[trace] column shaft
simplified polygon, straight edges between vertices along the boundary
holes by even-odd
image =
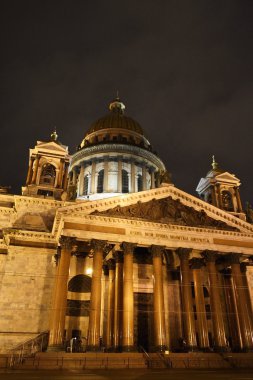
[[[60,260],[58,264],[55,282],[54,292],[53,299],[52,307],[50,319],[50,331],[49,346],[62,345],[64,336],[65,322],[66,309],[67,301],[67,288],[69,273],[69,267],[71,255],[71,251],[74,243],[74,238],[62,238],[61,241],[62,250],[61,248]]]
[[[214,341],[214,346],[217,351],[226,351],[226,339],[224,322],[222,313],[220,293],[218,275],[215,263],[215,259],[218,258],[216,254],[210,251],[208,253],[207,250],[204,254],[208,271],[210,287],[210,294],[211,312],[211,316],[213,325]]]
[[[95,351],[99,349],[100,337],[100,328],[101,306],[101,283],[103,260],[103,250],[106,244],[106,242],[98,240],[92,240],[93,254],[93,268],[91,288],[90,310],[89,317],[88,342],[87,350]]]
[[[147,185],[146,172],[146,167],[145,162],[142,167],[142,178],[143,186],[143,190],[146,190],[147,189]]]
[[[119,350],[122,345],[122,336],[123,314],[123,256],[122,252],[116,252],[115,251],[114,256],[116,262],[115,273],[115,292],[114,315],[114,325],[113,344],[115,351]]]
[[[151,189],[154,189],[155,187],[155,174],[153,168],[151,171]]]
[[[182,303],[182,307],[184,327],[184,337],[186,341],[186,344],[189,350],[195,350],[197,345],[196,338],[195,321],[194,319],[192,297],[191,286],[191,279],[189,265],[189,256],[192,249],[180,248],[176,251],[179,256],[180,260],[181,284]]]
[[[31,157],[30,159],[28,172],[27,176],[26,185],[30,184],[31,183],[32,175],[32,169],[34,161],[34,158]]]
[[[208,329],[206,315],[205,302],[203,290],[202,271],[203,264],[204,264],[202,259],[194,258],[192,260],[193,276],[195,295],[195,301],[196,305],[198,333],[199,339],[200,349],[206,350],[209,346]]]
[[[253,338],[252,323],[251,319],[249,306],[248,304],[240,267],[239,259],[238,255],[234,254],[232,258],[231,268],[233,279],[235,286],[235,290],[236,300],[238,311],[238,315],[240,324],[242,340],[243,348],[245,350],[253,350]]]
[[[68,183],[68,173],[69,163],[65,163],[64,175],[63,182],[63,188],[66,192],[67,189]]]
[[[106,347],[110,349],[113,345],[113,336],[114,316],[114,308],[115,288],[115,264],[113,260],[111,259],[108,264],[109,270],[109,274],[108,295],[108,307],[106,329]]]
[[[32,178],[32,184],[35,184],[36,183],[37,171],[38,171],[39,159],[38,155],[37,154],[35,161],[33,173]]]
[[[163,351],[167,348],[166,345],[165,320],[164,303],[163,280],[162,257],[162,247],[158,246],[151,246],[151,250],[153,258],[154,287],[154,332],[155,350]]]
[[[96,191],[95,187],[95,183],[96,167],[96,161],[94,160],[92,161],[91,176],[91,194],[94,194]]]
[[[59,173],[57,187],[62,188],[62,184],[63,170],[64,161],[62,158],[60,161]]]
[[[80,174],[79,179],[80,177],[79,184],[79,188],[78,190],[79,196],[82,196],[84,192],[84,166],[82,163],[80,171]]]
[[[133,161],[131,161],[131,192],[135,192],[136,191],[135,180],[136,173],[135,172],[136,168],[135,170],[135,162]]]
[[[231,270],[227,269],[222,271],[223,275],[224,287],[225,296],[226,300],[227,312],[230,333],[229,342],[232,348],[236,350],[241,350],[243,345],[242,344],[242,340],[239,320],[237,307],[236,302],[235,290],[233,280],[231,274]]]
[[[133,256],[134,244],[128,243],[123,243],[124,256],[123,277],[123,339],[122,343],[124,351],[134,351],[134,307],[133,284]]]
[[[103,188],[103,192],[108,192],[108,168],[109,162],[108,164],[108,159],[109,158],[105,159],[104,164],[104,177]]]
[[[119,157],[118,162],[118,192],[121,193],[122,191],[122,161]]]

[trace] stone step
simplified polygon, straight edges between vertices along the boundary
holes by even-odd
[[[15,362],[14,368],[25,369],[73,369],[77,370],[92,369],[102,369],[113,368],[117,369],[138,368],[179,368],[183,369],[198,368],[253,368],[253,353],[229,353],[225,354],[207,353],[172,353],[162,356],[155,353],[151,353],[147,355],[140,353],[77,353],[55,352],[47,352],[45,353],[38,353],[33,357],[23,358],[22,363]],[[5,355],[2,359],[2,368],[6,367],[6,363],[10,363]]]

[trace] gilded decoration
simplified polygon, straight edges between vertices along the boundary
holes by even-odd
[[[237,228],[229,226],[224,222],[209,217],[204,210],[198,211],[191,207],[182,204],[179,200],[175,200],[170,196],[163,199],[156,199],[143,203],[140,201],[133,205],[125,206],[117,206],[109,210],[99,212],[95,211],[91,214],[96,215],[103,215],[116,217],[129,219],[146,220],[157,223],[172,224],[176,224],[185,226],[202,227],[208,227],[210,228],[237,231],[239,230]]]

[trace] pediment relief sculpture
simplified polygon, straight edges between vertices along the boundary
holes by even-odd
[[[171,224],[177,224],[185,226],[200,227],[204,227],[227,230],[238,231],[238,229],[230,226],[224,222],[209,217],[204,210],[198,211],[191,207],[185,205],[180,202],[180,200],[173,200],[170,196],[163,199],[154,199],[148,202],[143,203],[139,201],[136,204],[122,207],[118,206],[108,210],[100,212],[96,211],[91,214],[96,215],[103,215],[123,218],[132,219],[146,220],[158,223]]]

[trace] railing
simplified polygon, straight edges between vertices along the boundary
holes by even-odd
[[[17,346],[10,350],[11,354],[9,364],[10,367],[14,367],[15,365],[20,364],[24,361],[25,358],[34,356],[37,352],[41,352],[45,351],[48,345],[49,331],[44,331],[36,336],[36,337],[30,339],[18,345]]]
[[[165,358],[161,353],[157,352],[157,354],[160,360],[160,362],[164,364],[165,368],[171,368],[172,366],[171,360],[169,358]]]
[[[152,367],[152,360],[147,352],[144,348],[143,346],[139,346],[139,351],[144,353],[144,356],[146,360],[147,366],[148,368]]]

